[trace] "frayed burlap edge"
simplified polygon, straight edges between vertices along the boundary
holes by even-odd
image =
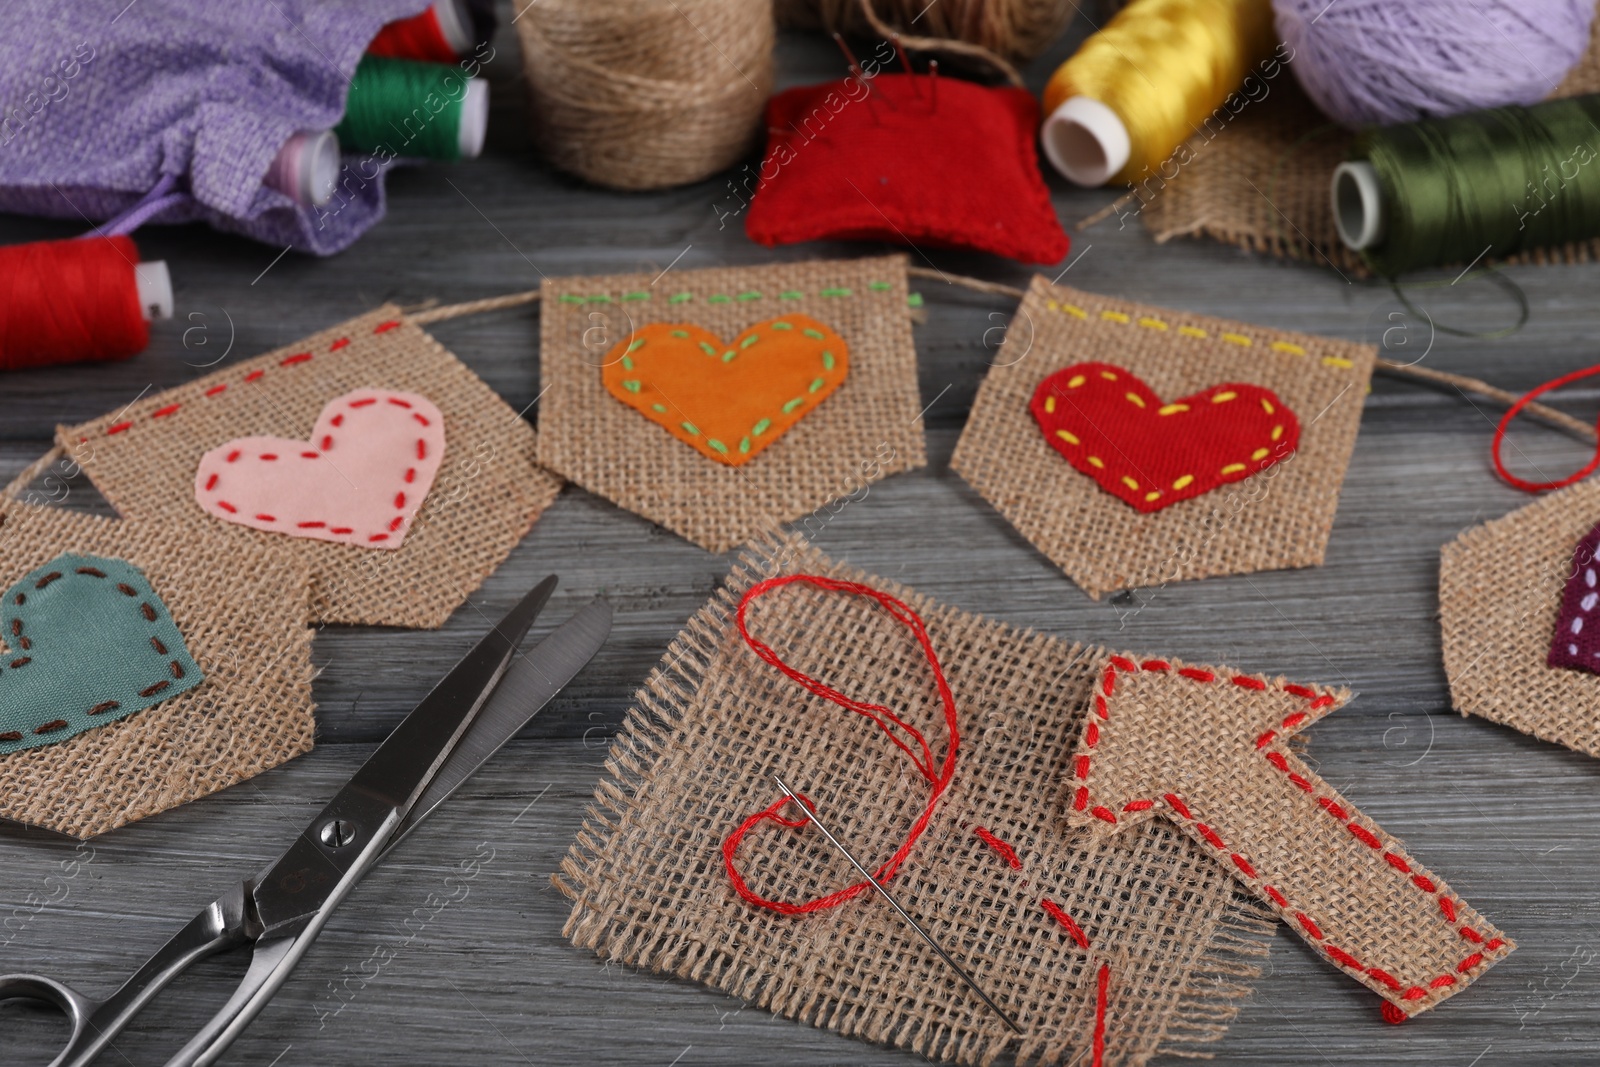
[[[803,571],[866,581],[906,600],[928,617],[931,610],[994,632],[998,640],[1040,646],[1060,644],[1053,639],[988,623],[833,563],[793,537],[764,539],[741,556],[724,586],[688,623],[639,691],[607,759],[607,776],[597,785],[594,805],[553,883],[575,902],[563,932],[577,946],[594,950],[605,959],[700,981],[767,1008],[847,1035],[911,1048],[923,1055],[965,1064],[989,1064],[1013,1054],[1018,1062],[1057,1063],[1086,1052],[1083,1041],[1024,1040],[1019,1048],[989,1016],[982,1037],[949,1026],[886,1016],[881,1005],[849,1002],[830,989],[788,991],[714,942],[700,939],[680,913],[669,937],[640,926],[656,918],[618,910],[626,884],[596,880],[629,823],[657,802],[651,795],[663,766],[684,758],[683,735],[703,689],[717,677],[740,593],[756,580],[782,572]],[[1158,1053],[1206,1058],[1251,989],[1276,928],[1273,915],[1222,877],[1215,889],[1222,890],[1211,937],[1191,955],[1184,988],[1178,992],[1158,1032],[1141,1033],[1133,1049],[1124,1048],[1113,1025],[1106,1064],[1142,1063]],[[708,884],[695,892],[729,893],[718,861],[714,870],[696,869]],[[1073,646],[1064,658],[1089,668],[1100,650]],[[984,963],[984,982],[1005,1002],[1007,985]],[[963,996],[943,973],[935,983],[948,997]],[[1059,818],[1063,796],[1043,801],[1052,820]],[[742,918],[720,928],[719,940],[736,937]],[[684,849],[684,842],[674,837],[660,848]]]

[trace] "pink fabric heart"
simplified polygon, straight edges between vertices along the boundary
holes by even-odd
[[[200,460],[194,483],[195,499],[206,512],[224,521],[278,533],[380,549],[400,548],[430,489],[444,456],[444,421],[435,404],[419,394],[368,388],[352,391],[329,402],[320,413],[309,441],[266,436],[239,437],[207,452]]]

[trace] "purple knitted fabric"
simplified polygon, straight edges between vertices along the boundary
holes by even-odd
[[[346,155],[338,195],[325,209],[301,208],[289,197],[262,184],[274,156],[295,131],[331,128],[340,121],[350,78],[372,38],[385,23],[420,12],[429,0],[281,0],[244,4],[181,0],[8,0],[0,9],[0,210],[99,222],[126,211],[163,182],[183,192],[150,221],[169,223],[199,220],[270,243],[325,255],[344,249],[384,214],[383,169],[368,158]]]

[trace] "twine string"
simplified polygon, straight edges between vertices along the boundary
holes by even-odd
[[[1521,405],[1516,410],[1588,443],[1600,440],[1595,427],[1556,409],[1490,384],[1477,378],[1394,361],[1379,357],[1374,364],[1377,371],[1434,386],[1446,386],[1500,405]],[[485,312],[537,303],[540,299],[540,290],[536,289],[495,297],[410,311],[406,317],[420,325]],[[908,266],[908,276],[925,281],[938,281],[985,295],[997,296],[1020,301],[1027,294],[1023,288],[919,266]]]

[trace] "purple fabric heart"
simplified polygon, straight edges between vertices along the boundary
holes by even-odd
[[[295,131],[333,128],[342,116],[350,78],[370,41],[384,23],[420,12],[429,0],[268,0],[263,4],[219,4],[202,0],[12,0],[0,9],[0,210],[89,221],[109,219],[134,207],[161,184],[185,193],[166,196],[150,222],[173,223],[203,220],[221,229],[323,255],[345,248],[384,214],[384,162],[347,154],[337,197],[323,209],[301,208],[289,197],[262,184],[275,154]]]
[[[1600,525],[1596,525],[1577,546],[1574,552],[1572,570],[1566,583],[1547,662],[1549,666],[1600,673],[1600,609],[1600,561],[1595,560],[1600,548]]]

